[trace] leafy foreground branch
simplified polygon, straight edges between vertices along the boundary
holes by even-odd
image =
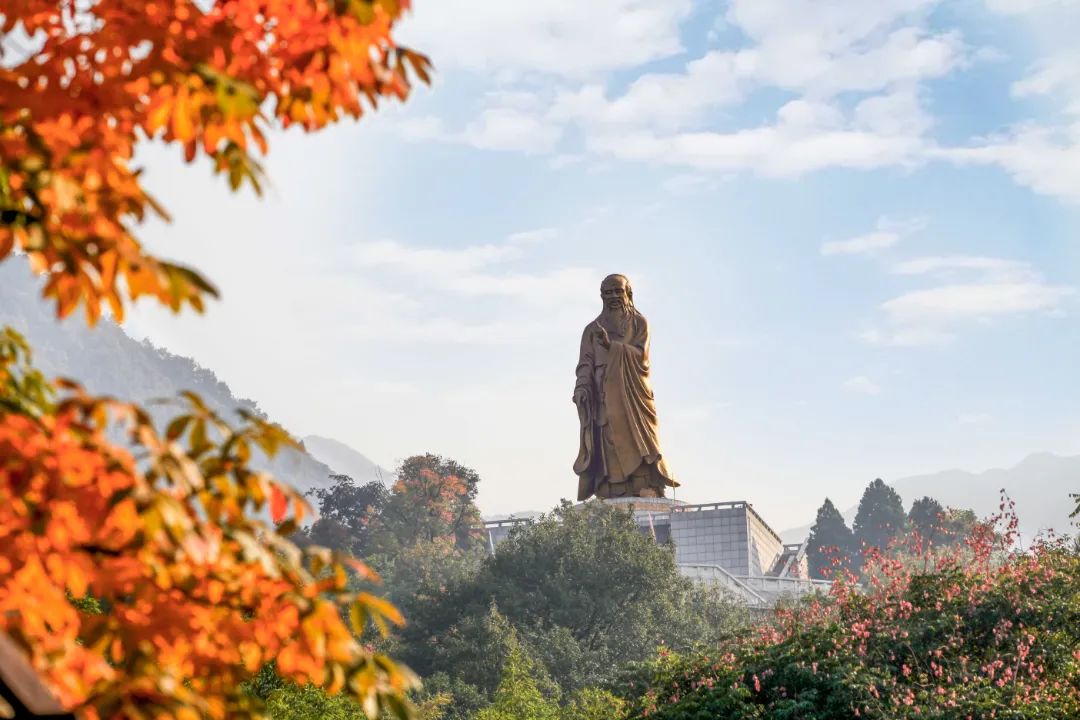
[[[392,605],[369,593],[348,591],[349,570],[369,580],[375,576],[363,563],[315,545],[302,551],[286,539],[307,508],[296,492],[247,466],[255,447],[270,455],[291,440],[281,428],[244,413],[240,426],[230,427],[191,394],[185,396],[186,410],[159,435],[145,411],[132,404],[86,394],[76,383],[51,384],[30,366],[25,341],[7,329],[0,334],[0,626],[27,650],[33,664],[58,692],[62,702],[86,717],[226,718],[261,717],[261,701],[240,686],[272,659],[280,676],[301,685],[312,684],[352,696],[368,715],[408,716],[404,694],[417,684],[412,673],[356,641],[370,624],[384,632],[402,619]],[[126,429],[131,451],[112,444],[104,433],[117,424]],[[255,518],[268,504],[275,527]],[[89,597],[105,612],[79,611]]]
[[[149,138],[180,146],[187,162],[202,157],[236,189],[246,182],[261,193],[263,170],[253,151],[266,155],[270,130],[297,126],[311,133],[346,118],[358,118],[385,98],[406,99],[414,78],[427,83],[430,70],[428,58],[396,43],[392,31],[410,4],[408,0],[219,0],[209,3],[186,0],[97,0],[85,3],[24,0],[0,5],[0,35],[5,37],[0,65],[0,262],[20,248],[37,271],[49,275],[42,291],[63,317],[82,305],[92,325],[106,308],[119,320],[128,301],[149,295],[176,312],[186,305],[200,311],[217,290],[196,271],[150,254],[133,232],[148,214],[168,218],[165,209],[145,191],[141,170],[133,166],[136,147]],[[21,33],[29,39],[30,53],[7,41]]]

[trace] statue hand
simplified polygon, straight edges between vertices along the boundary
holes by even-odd
[[[600,345],[606,349],[610,348],[611,342],[609,335],[605,328],[597,324],[597,331],[595,332],[595,336]]]
[[[587,403],[587,392],[585,388],[582,387],[575,390],[574,394],[572,399],[575,404],[579,405],[583,405]]]

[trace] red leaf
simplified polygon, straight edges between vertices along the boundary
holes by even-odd
[[[270,502],[271,518],[274,523],[280,523],[285,515],[288,504],[288,500],[285,494],[276,484],[272,484],[270,488]]]

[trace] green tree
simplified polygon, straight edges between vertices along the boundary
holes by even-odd
[[[291,683],[281,682],[280,687],[270,694],[267,704],[270,720],[370,720],[355,701],[343,694],[330,695],[324,690],[312,685],[301,686]],[[415,703],[414,715],[415,720],[441,720],[451,699],[447,694],[429,694]]]
[[[945,534],[944,540],[946,544],[954,545],[962,542],[970,536],[982,522],[972,509],[966,509],[946,508],[944,517],[943,526]]]
[[[511,627],[507,636],[506,658],[502,668],[500,679],[491,703],[474,715],[474,720],[558,720],[560,706],[542,692],[538,678],[542,681],[546,676],[542,667],[533,660],[522,646]]]
[[[474,502],[480,477],[475,471],[451,459],[429,454],[413,456],[402,462],[397,469],[398,480],[390,491],[384,495],[365,527],[368,533],[364,548],[366,557],[384,581],[379,591],[400,602],[407,616],[419,605],[440,602],[450,586],[476,573],[487,553],[480,539],[481,516]],[[355,583],[357,590],[372,590],[373,585],[358,579]]]
[[[560,709],[559,720],[615,720],[624,716],[627,704],[623,699],[606,690],[595,688],[586,688],[575,693],[565,705]]]
[[[371,544],[372,526],[388,501],[390,494],[382,483],[373,481],[362,486],[346,475],[332,475],[333,484],[327,488],[319,488],[308,492],[308,496],[314,496],[318,502],[319,517],[311,526],[298,532],[295,537],[299,544],[312,544],[327,547],[361,557],[368,555],[372,549]]]
[[[418,542],[450,537],[459,548],[466,549],[481,545],[478,529],[481,519],[475,503],[480,476],[475,471],[452,460],[431,454],[412,456],[402,462],[396,472],[398,478],[374,528],[379,553],[391,555]]]
[[[476,622],[493,603],[514,628],[520,640],[567,696],[578,689],[610,683],[623,663],[647,659],[658,646],[685,648],[714,640],[741,625],[746,609],[721,595],[681,577],[671,547],[659,547],[639,529],[631,514],[597,502],[577,509],[566,503],[551,513],[513,531],[475,575],[451,586],[445,593],[409,610],[410,623],[402,632],[402,652],[425,678],[440,672],[490,693],[493,675],[486,669],[491,653],[491,634]]]
[[[420,541],[401,549],[393,556],[382,556],[372,559],[372,565],[382,577],[382,593],[395,602],[407,617],[417,605],[439,602],[446,597],[449,588],[475,576],[487,555],[483,547],[459,548],[451,538],[439,538],[429,541]]]
[[[818,509],[816,519],[808,537],[807,552],[810,577],[817,579],[829,576],[834,569],[834,560],[846,565],[850,563],[850,557],[855,548],[853,535],[842,516],[830,499],[826,498],[822,506]]]
[[[968,539],[978,522],[978,518],[972,510],[961,510],[955,507],[946,507],[932,498],[921,498],[912,503],[912,509],[907,515],[907,521],[911,528],[919,533],[922,539],[932,545],[946,546],[955,545]]]
[[[946,511],[939,501],[927,496],[914,501],[908,515],[908,521],[911,529],[915,531],[927,542],[933,544],[940,540],[946,517]]]
[[[880,479],[875,479],[866,489],[861,499],[853,526],[853,532],[856,548],[860,551],[870,548],[885,550],[891,540],[904,532],[906,525],[906,514],[899,494]],[[857,552],[855,559],[857,565],[860,558]]]
[[[322,689],[312,685],[299,686],[292,683],[285,683],[272,693],[266,703],[271,720],[368,720],[358,704],[343,694],[329,695]]]

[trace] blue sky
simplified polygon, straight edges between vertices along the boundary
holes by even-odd
[[[204,270],[224,294],[204,317],[174,317],[140,306],[128,329],[198,359],[297,433],[335,436],[386,465],[419,451],[446,453],[481,471],[484,512],[544,509],[575,491],[576,415],[570,400],[579,332],[599,310],[598,283],[610,271],[628,274],[654,331],[654,379],[666,452],[687,501],[749,500],[778,528],[805,523],[826,494],[843,507],[855,502],[868,481],[954,467],[976,470],[1015,463],[1031,451],[1080,452],[1077,316],[1080,281],[1080,62],[1068,29],[1080,27],[1080,3],[1070,0],[729,0],[613,0],[494,3],[477,0],[419,0],[400,38],[431,54],[438,70],[433,88],[421,90],[406,104],[312,137],[282,132],[271,142],[268,197],[229,196],[202,166],[184,167],[172,149],[145,152],[149,183],[177,218],[145,229],[152,248]]]

